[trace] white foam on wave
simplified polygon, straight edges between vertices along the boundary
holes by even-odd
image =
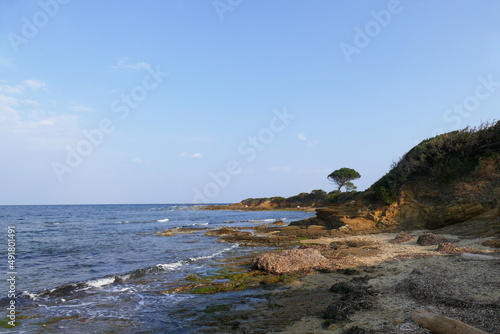
[[[239,244],[235,244],[230,247],[229,247],[217,252],[210,255],[191,258],[188,259],[188,261],[179,261],[171,263],[162,264],[158,264],[155,266],[163,270],[174,270],[179,268],[190,262],[194,262],[199,260],[210,259],[222,254],[235,248],[239,246]]]
[[[197,257],[193,258],[189,258],[190,261],[194,261],[206,259],[210,259],[222,254],[235,248],[239,246],[239,244],[235,244],[230,247],[224,249],[220,251],[210,255]]]
[[[270,219],[263,219],[262,222],[273,222],[280,221],[284,221],[288,218],[272,218]]]
[[[168,220],[170,219],[160,219],[162,220],[157,220],[157,222],[161,223],[166,222],[170,221]]]
[[[39,299],[37,294],[35,293],[31,293],[27,291],[23,291],[22,294],[22,295],[26,295],[31,299],[34,301],[37,301]]]
[[[189,224],[183,226],[206,226],[210,224],[208,223],[192,223],[194,224]]]
[[[165,270],[173,270],[183,266],[184,264],[184,262],[183,261],[179,261],[177,262],[164,264],[160,264],[156,265],[157,267],[162,269]]]
[[[98,288],[102,287],[103,286],[111,284],[115,281],[115,277],[114,276],[112,277],[108,277],[92,280],[87,281],[86,284],[91,287]]]

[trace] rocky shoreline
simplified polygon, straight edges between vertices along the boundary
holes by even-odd
[[[464,236],[459,234],[445,234],[441,231],[417,230],[406,233],[399,233],[372,220],[338,216],[334,209],[318,209],[316,217],[286,225],[284,222],[264,223],[238,228],[201,229],[207,237],[217,237],[219,242],[251,247],[265,246],[280,247],[277,251],[230,259],[214,274],[205,276],[189,276],[161,293],[214,294],[214,307],[201,315],[186,311],[185,316],[200,324],[201,332],[254,333],[286,332],[293,333],[431,333],[416,324],[410,317],[411,311],[420,308],[458,319],[490,333],[500,333],[500,281],[500,253],[494,247],[500,239],[500,229],[489,231],[489,236]],[[232,305],[217,305],[218,294],[242,290],[254,291],[257,297],[268,302],[257,303],[245,311],[239,311]],[[159,232],[160,237],[192,232],[188,229]]]

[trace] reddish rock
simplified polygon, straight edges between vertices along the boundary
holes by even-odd
[[[395,237],[396,238],[391,241],[390,242],[394,244],[399,244],[407,242],[413,239],[413,238],[410,234],[406,233],[400,233]]]
[[[442,243],[446,243],[451,241],[447,239],[436,235],[431,233],[425,233],[417,239],[417,244],[422,245],[420,246],[438,245]]]
[[[275,274],[279,274],[292,273],[298,271],[304,271],[322,268],[328,265],[328,260],[323,256],[321,254],[319,250],[311,248],[307,248],[303,249],[294,249],[271,253],[265,253],[257,255],[252,261],[252,268]]]
[[[442,243],[438,246],[437,251],[438,251],[451,254],[455,254],[458,253],[458,247],[457,247],[451,243]]]
[[[451,243],[442,243],[438,246],[437,251],[438,251],[449,254],[461,254],[465,253],[480,254],[485,253],[481,251],[473,248],[465,247],[458,247],[454,245]]]

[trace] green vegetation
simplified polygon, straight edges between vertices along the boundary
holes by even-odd
[[[241,200],[241,204],[249,206],[257,206],[269,201],[271,205],[276,206],[279,208],[295,207],[300,206],[309,206],[317,204],[322,204],[326,202],[328,198],[328,194],[323,190],[317,189],[312,191],[310,193],[304,192],[294,196],[288,198],[280,197],[249,198],[242,201]]]
[[[338,185],[338,192],[341,192],[341,188],[345,186],[347,191],[351,191],[356,189],[356,188],[351,181],[359,178],[362,176],[358,172],[353,169],[347,168],[346,167],[336,170],[330,174],[329,174],[327,178]]]
[[[343,193],[341,193],[337,191],[333,191],[328,194],[328,202],[333,203],[342,203],[349,202],[356,199],[356,198],[362,194],[361,192],[354,191]]]
[[[440,135],[423,141],[412,149],[401,158],[399,162],[393,164],[392,169],[384,176],[370,187],[372,200],[387,204],[391,204],[397,200],[403,185],[407,182],[420,177],[424,177],[438,184],[445,185],[470,176],[473,172],[485,174],[494,173],[498,170],[498,163],[500,155],[500,120],[495,123],[486,123],[477,128],[469,128]],[[496,168],[492,168],[491,164],[496,164]]]
[[[287,275],[286,274],[278,275],[265,273],[257,270],[249,270],[247,264],[243,266],[229,267],[224,267],[214,272],[207,272],[206,274],[190,275],[185,278],[182,286],[160,292],[167,293],[180,292],[196,294],[214,294],[220,292],[238,291],[258,287],[274,286],[278,284],[284,284],[289,283],[303,276],[299,274]]]
[[[272,207],[279,208],[296,208],[300,206],[319,206],[337,203],[347,203],[361,196],[376,205],[380,204],[389,205],[397,201],[405,184],[412,181],[424,179],[437,185],[447,186],[453,182],[462,181],[475,177],[486,180],[500,176],[500,121],[486,123],[476,128],[466,128],[462,130],[446,133],[423,141],[401,157],[397,163],[393,163],[390,171],[376,182],[366,192],[357,192],[356,187],[351,181],[362,177],[357,171],[349,168],[341,168],[331,173],[327,178],[338,185],[338,189],[328,193],[320,189],[314,190],[310,193],[305,192],[288,198],[278,197],[247,199],[241,202],[243,205],[256,206],[269,200]],[[346,189],[345,193],[340,192],[342,187]]]

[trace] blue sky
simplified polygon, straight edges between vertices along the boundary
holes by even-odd
[[[289,196],[315,189],[334,190],[326,176],[337,168],[352,167],[363,176],[354,183],[362,191],[388,171],[391,163],[420,141],[440,133],[498,118],[500,107],[500,3],[496,1],[326,1],[202,0],[101,1],[53,0],[25,1],[5,0],[0,3],[0,204],[64,204],[236,202],[248,197]]]

